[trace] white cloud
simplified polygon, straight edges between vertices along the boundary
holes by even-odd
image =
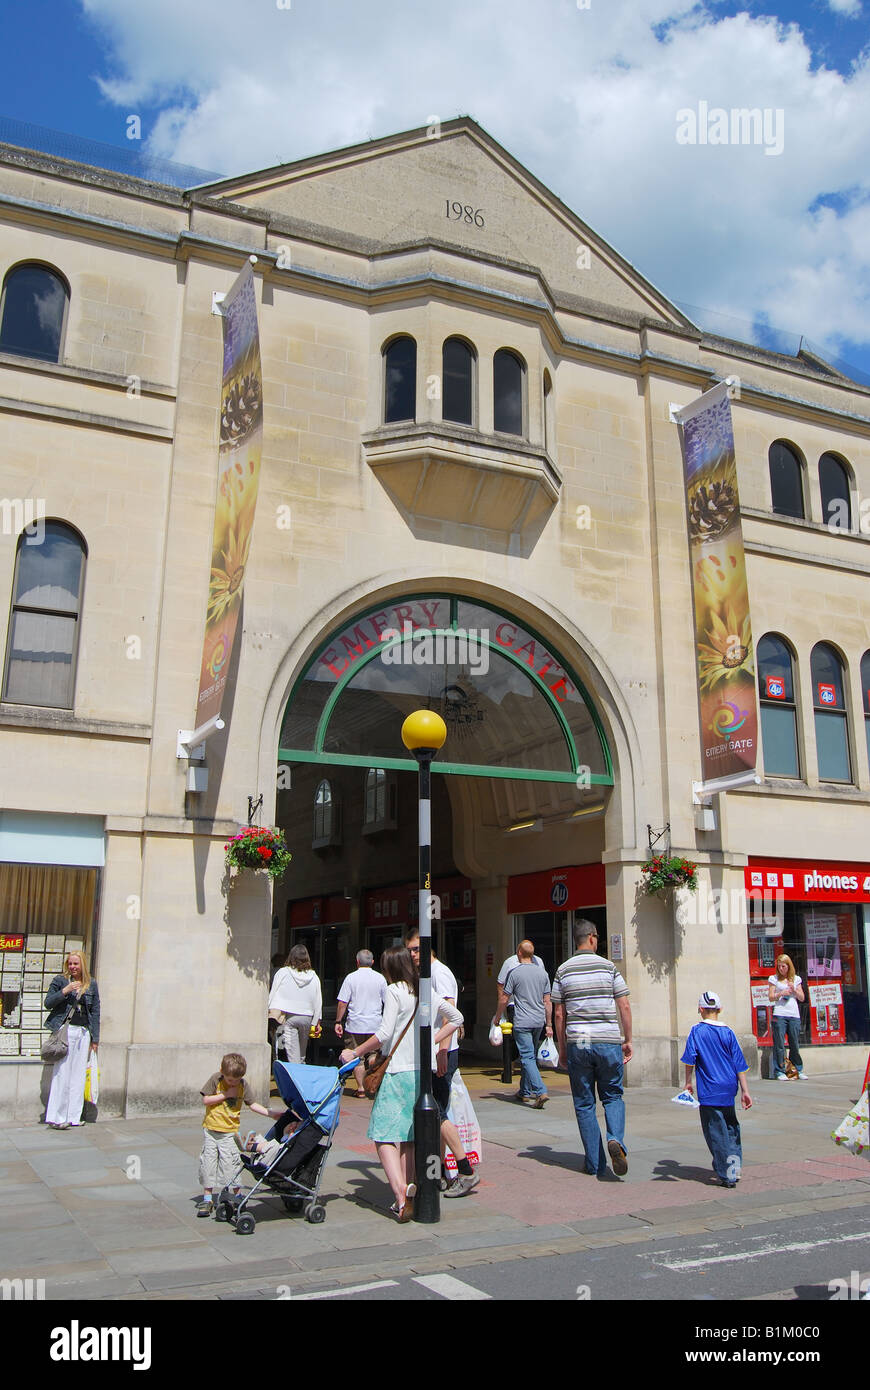
[[[163,112],[148,137],[154,153],[205,168],[241,172],[323,151],[467,112],[671,297],[748,318],[757,312],[816,341],[867,341],[870,306],[870,63],[866,53],[848,76],[816,67],[798,26],[743,14],[726,19],[692,0],[636,0],[620,7],[597,0],[581,11],[572,0],[402,0],[292,0],[292,9],[280,11],[272,0],[147,0],[80,0],[106,37],[110,61],[102,90],[124,110],[156,104]],[[769,157],[760,146],[679,145],[675,139],[678,110],[712,107],[783,110],[784,152]],[[849,193],[839,215],[827,206],[810,211],[821,194]],[[854,0],[827,0],[849,14]]]
[[[827,0],[828,7],[836,13],[844,15],[849,18],[857,18],[862,11],[861,0]]]

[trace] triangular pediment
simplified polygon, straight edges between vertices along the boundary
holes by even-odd
[[[625,260],[470,118],[462,119],[390,137],[216,183],[197,190],[199,195],[247,206],[384,249],[426,242],[449,245],[482,258],[537,269],[553,294],[612,307],[616,311],[685,325],[685,317]]]

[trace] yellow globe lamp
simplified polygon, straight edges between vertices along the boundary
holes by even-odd
[[[443,746],[447,736],[447,727],[440,715],[430,710],[418,710],[409,715],[402,724],[401,735],[405,748],[414,753],[424,749],[436,752]]]

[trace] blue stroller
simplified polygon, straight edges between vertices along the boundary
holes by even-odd
[[[296,1212],[303,1210],[307,1221],[318,1225],[326,1219],[326,1207],[319,1202],[320,1183],[326,1159],[339,1121],[342,1080],[360,1064],[356,1060],[339,1068],[292,1064],[275,1060],[274,1075],[280,1094],[288,1109],[265,1135],[266,1140],[280,1140],[280,1148],[269,1161],[257,1153],[241,1152],[239,1177],[244,1170],[254,1179],[254,1186],[243,1192],[234,1192],[231,1186],[222,1188],[216,1207],[216,1219],[231,1223],[239,1234],[252,1234],[256,1226],[255,1216],[246,1208],[253,1196],[279,1195],[287,1211]],[[301,1121],[293,1134],[284,1134],[285,1126],[296,1120]]]

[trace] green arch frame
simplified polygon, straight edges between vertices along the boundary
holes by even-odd
[[[568,772],[433,761],[431,770],[442,774],[575,784],[581,769],[575,740],[562,706],[536,672],[510,650],[487,639],[482,644],[514,664],[539,691],[554,711],[566,744],[573,772]],[[396,596],[402,603],[434,598],[446,600],[450,603],[450,625],[414,629],[445,635],[458,629],[458,605],[464,602],[482,607],[520,626],[556,656],[579,692],[589,713],[602,750],[606,773],[587,773],[589,785],[612,786],[614,781],[612,757],[597,709],[583,682],[572,668],[540,633],[516,616],[478,597],[426,591]],[[367,767],[375,766],[371,757],[347,754],[331,754],[323,751],[330,720],[345,689],[368,663],[379,658],[385,646],[399,646],[407,639],[401,635],[362,655],[336,681],[318,721],[313,751],[279,747],[279,761]],[[315,653],[295,682],[285,707],[285,714],[295,698],[297,689],[321,654],[350,622],[363,619],[383,609],[383,600],[353,614],[320,643]],[[376,765],[388,769],[416,771],[418,766],[413,758],[379,758]]]

